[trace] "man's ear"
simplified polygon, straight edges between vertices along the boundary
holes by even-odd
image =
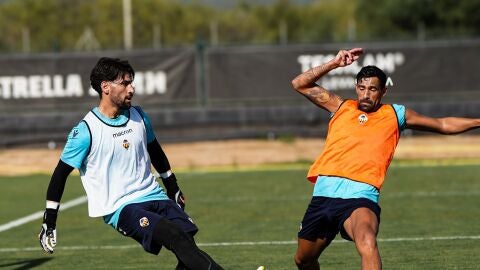
[[[382,97],[386,95],[387,91],[387,87],[384,87]]]
[[[110,91],[109,86],[110,86],[108,82],[106,81],[102,81],[101,84],[101,89],[103,93],[107,95],[109,94],[109,89]]]

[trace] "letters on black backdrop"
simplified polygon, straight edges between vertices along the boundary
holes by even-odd
[[[459,102],[464,116],[477,112],[480,89],[477,72],[480,68],[480,40],[453,41],[351,44],[328,44],[301,46],[209,47],[199,49],[187,48],[118,52],[0,56],[0,134],[0,146],[41,142],[53,140],[61,142],[70,129],[83,117],[86,112],[98,103],[98,94],[90,89],[89,76],[91,69],[101,56],[116,57],[129,60],[136,72],[134,83],[136,87],[135,105],[141,105],[150,114],[153,125],[161,130],[163,137],[174,141],[243,136],[254,137],[273,130],[306,134],[319,134],[319,129],[326,130],[329,117],[312,106],[292,89],[291,80],[299,74],[334,57],[340,48],[363,47],[365,52],[359,61],[350,66],[332,71],[318,83],[345,98],[354,97],[355,76],[362,65],[377,65],[388,74],[386,103],[390,97],[397,104],[407,104],[432,114],[441,114],[448,111]],[[444,101],[430,108],[431,99]]]
[[[128,59],[136,70],[135,83],[137,97],[154,102],[175,102],[194,101],[198,99],[227,100],[238,100],[280,98],[293,98],[297,95],[291,90],[290,82],[295,76],[334,57],[337,49],[321,45],[317,46],[257,47],[207,48],[204,52],[203,63],[196,61],[197,52],[193,49],[180,49],[157,51],[121,52],[107,55]],[[331,91],[353,91],[355,74],[363,65],[376,65],[384,70],[389,76],[388,86],[404,93],[414,92],[432,93],[458,91],[478,91],[480,87],[476,80],[475,70],[480,69],[480,42],[473,41],[468,43],[425,43],[421,46],[416,43],[402,43],[364,44],[365,54],[353,65],[335,70],[323,78],[320,84]],[[51,54],[43,55],[0,57],[0,104],[5,104],[13,100],[23,100],[22,104],[28,106],[28,100],[45,99],[41,102],[55,102],[56,98],[64,101],[97,97],[96,93],[89,87],[89,72],[100,55],[94,54]]]

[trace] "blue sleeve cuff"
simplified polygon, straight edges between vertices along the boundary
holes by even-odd
[[[89,128],[85,121],[81,121],[79,124],[72,129],[68,136],[67,141],[60,158],[63,162],[75,168],[80,168],[83,162],[87,156],[90,150],[91,140],[91,136]]]
[[[151,122],[148,116],[147,115],[140,107],[136,106],[135,107],[137,110],[142,116],[143,120],[145,124],[147,136],[147,144],[153,142],[155,139],[156,138],[152,127]]]
[[[393,107],[397,116],[398,122],[399,128],[400,126],[400,131],[403,131],[406,127],[406,110],[405,106],[396,104],[392,104]]]

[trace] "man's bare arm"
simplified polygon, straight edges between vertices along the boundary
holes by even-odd
[[[316,84],[318,80],[332,70],[339,67],[343,67],[351,64],[359,58],[363,51],[361,48],[357,48],[349,50],[340,50],[335,58],[320,66],[314,67],[299,75],[294,79],[292,81],[292,85],[296,91],[303,95],[316,105],[330,112],[335,112],[343,101],[342,98],[335,94]]]
[[[425,116],[418,113],[410,109],[407,109],[406,114],[406,127],[411,129],[427,131],[434,132],[447,135],[457,134],[465,132],[469,130],[479,128],[480,126],[480,119],[476,118],[449,117],[439,118],[434,118]]]

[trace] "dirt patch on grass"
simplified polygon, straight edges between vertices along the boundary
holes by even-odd
[[[235,140],[166,144],[162,145],[174,170],[181,169],[195,169],[224,166],[232,166],[236,167],[283,163],[290,163],[302,161],[312,162],[323,148],[324,139],[307,139],[300,138],[289,141],[275,140]],[[395,155],[395,159],[447,159],[480,158],[480,136],[460,136],[429,136],[405,137],[401,139]],[[0,175],[24,175],[34,173],[51,173],[59,160],[61,149],[50,150],[46,148],[20,149],[6,149],[0,151]]]

